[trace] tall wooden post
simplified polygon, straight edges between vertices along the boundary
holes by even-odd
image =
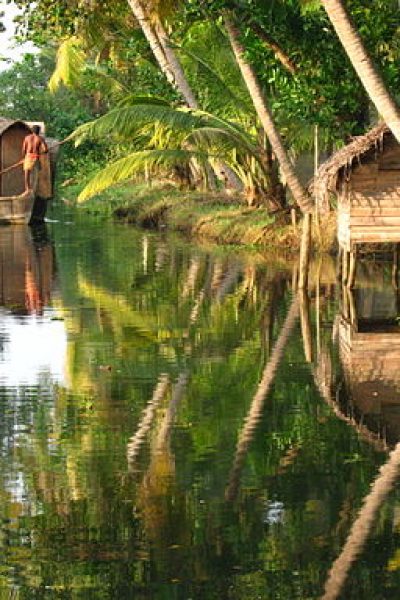
[[[349,267],[349,251],[345,249],[343,250],[342,259],[342,285],[346,285],[348,279]]]
[[[308,292],[304,289],[300,289],[298,293],[299,294],[300,314],[301,331],[302,333],[303,343],[305,358],[306,362],[311,363],[313,358],[312,355],[312,338],[310,316],[310,310]]]
[[[357,251],[355,246],[350,252],[349,261],[349,268],[347,282],[347,286],[348,288],[352,288],[354,286],[356,274]]]
[[[400,251],[400,244],[396,243],[394,249],[393,256],[392,277],[392,284],[395,289],[398,289],[399,285],[399,273]]]
[[[308,284],[308,276],[310,256],[311,236],[312,212],[304,213],[302,225],[302,232],[300,252],[299,277],[298,285],[299,289],[306,289]]]
[[[342,281],[343,269],[343,255],[344,251],[342,246],[339,246],[336,263],[336,275],[337,281],[341,282]]]

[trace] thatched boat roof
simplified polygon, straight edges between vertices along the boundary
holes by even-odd
[[[27,125],[24,121],[5,118],[0,118],[0,135],[1,135],[8,129],[12,126],[17,124],[27,128],[30,129],[29,125]]]
[[[384,141],[385,136],[393,135],[388,127],[385,123],[381,122],[364,135],[355,137],[350,143],[339,150],[335,153],[325,162],[321,164],[315,176],[310,185],[310,192],[315,196],[317,205],[321,207],[329,207],[329,195],[336,192],[338,180],[340,176],[348,177],[352,169],[365,161],[375,160],[378,154],[383,151]]]

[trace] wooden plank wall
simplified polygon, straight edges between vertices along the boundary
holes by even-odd
[[[376,161],[354,167],[348,184],[343,190],[343,197],[346,193],[347,198],[339,198],[338,217],[338,240],[341,245],[349,250],[354,243],[367,243],[400,242],[400,146],[396,144],[390,146],[382,153],[376,155]],[[346,200],[350,200],[350,206],[347,206]]]
[[[15,125],[6,130],[1,137],[2,170],[18,162],[22,157],[22,146],[24,138],[29,132],[28,129],[19,125]],[[21,194],[24,190],[24,177],[22,165],[2,175],[1,188],[1,195],[6,196],[12,196]]]

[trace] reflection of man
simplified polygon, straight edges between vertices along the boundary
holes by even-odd
[[[39,135],[40,133],[40,128],[37,124],[32,127],[32,133],[26,136],[23,142],[23,146],[22,150],[24,158],[23,166],[25,178],[25,191],[28,191],[32,189],[32,180],[31,173],[38,163],[40,158],[40,155],[48,152],[48,147],[43,137]]]

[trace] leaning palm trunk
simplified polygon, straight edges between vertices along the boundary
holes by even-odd
[[[142,30],[142,31],[148,42],[155,58],[160,67],[161,70],[166,77],[168,81],[172,86],[177,87],[177,85],[174,74],[169,63],[160,40],[154,30],[150,19],[139,0],[128,0],[128,3]]]
[[[225,499],[232,502],[236,497],[239,485],[241,472],[248,448],[253,438],[257,426],[261,418],[265,400],[274,380],[276,372],[280,364],[287,344],[294,327],[297,321],[299,310],[299,305],[298,298],[294,297],[278,338],[273,348],[268,361],[265,367],[257,390],[252,400],[249,411],[245,419],[243,428],[238,439],[234,461],[229,477],[229,481],[225,491]]]
[[[370,491],[364,500],[358,516],[352,526],[348,537],[340,555],[334,562],[325,585],[325,593],[320,600],[334,600],[340,596],[348,574],[349,570],[360,554],[363,549],[380,508],[397,481],[400,473],[400,443],[398,443],[390,455],[389,459],[380,469],[380,473],[373,483]]]
[[[295,201],[304,213],[311,212],[312,208],[312,201],[297,176],[285,149],[280,135],[276,127],[270,110],[268,106],[259,82],[254,70],[245,57],[245,50],[240,40],[240,32],[228,14],[224,14],[224,23],[234,54],[261,123],[269,140],[274,153],[278,160],[282,172]]]
[[[364,45],[360,36],[356,30],[351,18],[346,9],[342,0],[322,0],[323,5],[345,51],[358,75],[370,98],[398,141],[400,143],[400,110],[387,89],[382,78],[376,69]]]
[[[154,55],[161,69],[168,81],[182,96],[189,108],[198,109],[199,105],[196,97],[185,75],[182,65],[179,60],[171,45],[168,35],[159,19],[155,16],[153,23],[140,1],[141,0],[127,0],[134,15],[138,21]],[[231,168],[224,164],[220,163],[215,168],[216,173],[221,177],[221,171],[226,175],[229,183],[234,189],[239,190],[242,186],[240,181]],[[216,186],[214,174],[211,168],[206,166],[206,176],[209,184],[212,188]],[[199,166],[194,164],[194,171],[199,172]]]
[[[181,63],[171,45],[171,42],[163,25],[159,19],[156,20],[155,30],[166,57],[171,69],[174,74],[175,82],[175,86],[180,92],[189,107],[195,109],[200,108],[196,97],[186,77]],[[223,175],[225,175],[229,184],[233,189],[240,190],[242,187],[240,180],[229,166],[217,160],[217,161],[210,161],[212,168],[218,176],[220,178],[224,179]],[[208,178],[212,179],[212,175],[207,173]]]

